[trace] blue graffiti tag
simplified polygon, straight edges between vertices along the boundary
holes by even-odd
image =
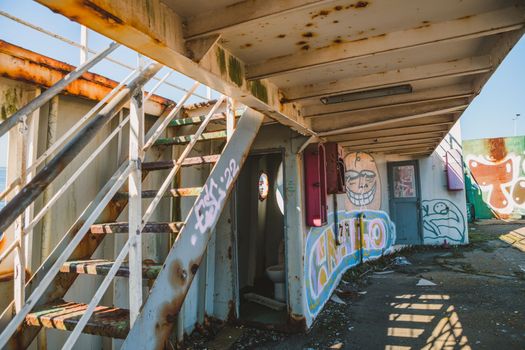
[[[358,264],[362,261],[374,259],[392,251],[395,240],[395,226],[386,212],[367,210],[365,211],[339,211],[337,215],[339,220],[339,237],[337,241],[333,231],[334,223],[334,214],[330,213],[328,219],[328,225],[321,227],[311,228],[306,239],[305,270],[305,293],[309,311],[312,316],[317,315],[326,302],[337,285],[343,273],[349,268]],[[359,235],[361,226],[363,230],[363,235]],[[361,217],[363,221],[361,225],[360,221]]]

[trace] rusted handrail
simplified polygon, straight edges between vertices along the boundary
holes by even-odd
[[[158,63],[152,63],[141,72],[128,86],[124,88],[78,133],[26,186],[0,211],[0,232],[4,232],[13,222],[44,190],[67,166],[85,147],[95,136],[100,129],[109,122],[112,118],[127,102],[137,88],[140,88],[156,74],[163,67]]]
[[[13,114],[0,124],[0,137],[6,133],[21,120],[32,113],[57,95],[67,86],[80,77],[91,68],[120,46],[120,45],[113,41],[105,50],[90,59],[65,76],[44,92]]]

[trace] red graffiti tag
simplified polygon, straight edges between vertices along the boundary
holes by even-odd
[[[469,161],[468,165],[472,175],[479,185],[484,186],[488,186],[492,185],[492,190],[489,194],[488,202],[495,209],[504,209],[508,204],[504,191],[504,186],[513,180],[513,163],[511,158],[501,163],[484,164],[473,160]]]

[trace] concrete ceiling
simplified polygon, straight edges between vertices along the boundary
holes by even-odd
[[[368,1],[256,0],[237,1],[233,0],[159,0],[155,1],[135,0],[37,0],[53,9],[188,75],[259,110],[302,133],[340,142],[349,149],[374,150],[383,152],[424,155],[431,152],[480,90],[483,85],[524,32],[525,0],[375,0]],[[320,102],[322,97],[396,86],[407,83],[413,88],[411,93],[325,105]]]

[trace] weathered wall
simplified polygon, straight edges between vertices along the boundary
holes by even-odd
[[[467,193],[469,202],[473,205],[475,218],[484,219],[495,217],[503,219],[521,219],[525,214],[525,136],[515,137],[469,140],[463,142],[463,149],[465,160],[465,172],[466,180],[470,185]]]
[[[422,200],[421,205],[421,215],[423,230],[423,236],[424,244],[435,245],[445,243],[445,239],[448,244],[464,244],[468,243],[468,226],[467,222],[465,190],[452,191],[448,189],[447,183],[446,164],[446,158],[447,151],[456,158],[461,157],[460,147],[461,141],[460,124],[456,123],[449,133],[440,144],[430,157],[419,160],[420,167]],[[451,141],[451,136],[457,141]],[[458,160],[461,165],[461,159]]]
[[[344,158],[346,167],[345,180],[346,194],[329,195],[328,203],[329,209],[328,222],[326,226],[315,228],[308,228],[305,233],[304,292],[307,308],[305,312],[310,325],[321,310],[338,284],[344,272],[350,268],[366,261],[377,258],[392,251],[394,247],[396,234],[395,227],[388,214],[388,192],[386,168],[386,158],[380,154],[371,154],[364,152],[346,152]],[[335,203],[337,203],[337,226],[335,222]]]

